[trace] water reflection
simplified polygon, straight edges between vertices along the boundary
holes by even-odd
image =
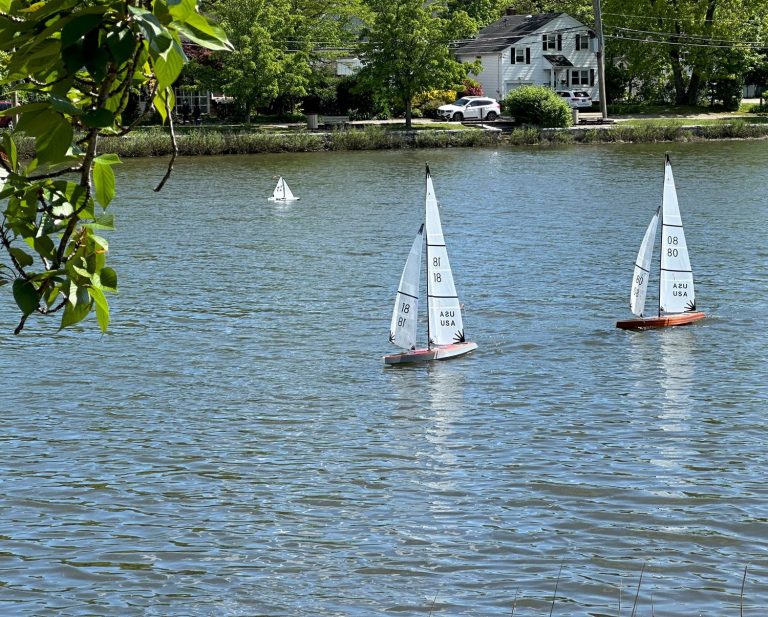
[[[455,464],[455,456],[448,447],[455,440],[451,437],[456,431],[456,426],[460,421],[465,411],[465,398],[464,393],[466,371],[462,368],[465,362],[440,362],[429,365],[427,372],[427,388],[432,416],[432,421],[427,430],[426,438],[435,448],[434,456],[444,464]]]
[[[690,424],[692,409],[692,397],[693,377],[695,372],[693,350],[696,340],[696,331],[692,328],[675,328],[659,332],[659,345],[661,374],[660,378],[661,408],[658,414],[658,429],[666,433],[665,437],[653,441],[656,455],[650,462],[674,473],[667,478],[667,482],[678,487],[689,483],[681,478],[684,474],[682,469],[694,454],[689,444]]]
[[[691,327],[682,329],[673,329],[662,333],[660,348],[662,368],[663,372],[661,382],[664,407],[660,415],[661,419],[667,422],[660,427],[666,431],[683,431],[687,429],[687,421],[690,417],[691,411],[691,399],[694,370],[692,350],[695,343],[695,331]]]

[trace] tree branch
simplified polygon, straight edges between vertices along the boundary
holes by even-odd
[[[173,166],[178,154],[178,147],[174,129],[173,121],[170,106],[166,97],[165,105],[167,116],[169,120],[169,125],[173,148],[172,156],[169,162],[168,168],[162,180],[154,190],[155,192],[159,192],[163,187],[169,178],[173,170]]]

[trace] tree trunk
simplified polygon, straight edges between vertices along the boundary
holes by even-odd
[[[670,46],[669,54],[673,76],[673,82],[675,90],[675,101],[676,105],[684,105],[687,101],[687,95],[685,82],[683,74],[683,69],[680,57],[679,48],[675,46]]]
[[[698,104],[699,94],[703,81],[700,67],[693,66],[691,76],[686,97],[688,105],[694,105]],[[709,0],[706,11],[703,35],[710,36],[713,28],[713,21],[717,0]]]
[[[412,101],[411,97],[408,97],[405,102],[405,130],[411,130],[412,124]]]

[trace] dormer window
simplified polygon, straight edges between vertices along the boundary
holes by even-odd
[[[542,49],[545,51],[553,50],[562,51],[562,34],[542,34]]]

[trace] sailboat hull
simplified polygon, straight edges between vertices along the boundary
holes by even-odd
[[[706,316],[704,312],[688,312],[684,313],[620,321],[617,322],[616,327],[621,329],[630,330],[636,330],[658,328],[685,325],[690,324],[705,318]]]
[[[404,353],[392,354],[384,356],[384,363],[390,365],[408,363],[418,363],[436,360],[443,360],[464,355],[476,349],[478,345],[473,342],[466,342],[453,344],[437,346],[427,349],[421,349],[411,350]]]

